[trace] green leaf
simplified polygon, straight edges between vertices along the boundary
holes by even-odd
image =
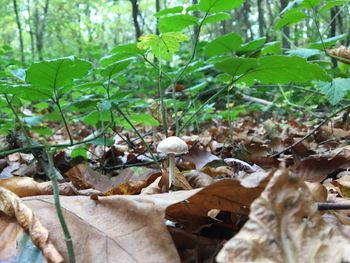
[[[306,0],[302,1],[302,2],[300,6],[301,8],[305,8],[310,9],[316,7],[320,4],[320,0]]]
[[[329,1],[324,4],[319,10],[319,13],[323,13],[328,11],[330,9],[334,7],[346,4],[349,1],[347,0],[337,0],[333,1]]]
[[[185,35],[179,32],[168,32],[158,36],[153,34],[142,36],[140,37],[140,41],[138,44],[138,48],[143,49],[150,49],[155,56],[159,59],[164,59],[170,61],[174,53],[179,50],[181,42],[187,41],[189,38]]]
[[[189,26],[196,25],[198,24],[198,18],[188,14],[178,14],[180,15],[175,15],[162,17],[160,18],[158,23],[158,27],[161,33],[172,32],[176,32],[181,31]]]
[[[236,57],[238,58],[232,58],[216,63],[215,66],[218,69],[235,77],[246,73],[256,68],[258,63],[257,59],[251,58],[242,58]]]
[[[332,80],[333,81],[329,83],[321,82],[321,91],[324,93],[328,100],[332,105],[336,105],[339,101],[343,99],[346,94],[350,89],[350,79],[337,78]]]
[[[282,53],[281,44],[279,41],[275,41],[273,42],[269,42],[265,44],[261,50],[261,54],[263,55],[272,54],[277,54],[277,55]]]
[[[290,25],[295,24],[303,20],[308,17],[305,13],[298,9],[291,9],[283,14],[283,17],[277,21],[276,26],[275,24],[276,29],[280,29],[285,26],[289,26]]]
[[[311,49],[301,48],[297,48],[299,49],[290,50],[286,52],[288,54],[293,56],[297,56],[302,57],[306,59],[312,57],[312,56],[321,55],[322,53],[320,50],[316,49]]]
[[[68,84],[72,83],[74,79],[78,79],[83,77],[87,74],[91,67],[90,63],[84,60],[79,59],[72,57],[62,58],[34,63],[30,66],[26,73],[26,81],[30,83],[34,87],[38,89],[50,90],[52,95],[54,89],[58,89],[63,87]]]
[[[199,10],[205,12],[210,13],[214,13],[231,10],[240,6],[245,0],[200,0],[199,5]]]
[[[96,138],[95,140],[88,142],[90,143],[97,146],[107,146],[109,147],[113,145],[114,144],[114,140],[109,138]]]
[[[223,54],[227,53],[231,53],[236,50],[241,46],[242,42],[241,37],[238,35],[234,33],[230,33],[230,34],[225,35],[217,38],[207,44],[205,48],[205,55],[208,56],[214,56]]]
[[[248,58],[250,59],[238,58],[228,59],[215,65],[217,68],[225,72],[234,76],[240,76],[240,81],[244,82],[245,81],[249,82],[252,80],[257,80],[264,84],[288,84],[289,82],[302,83],[306,83],[313,80],[317,80],[330,81],[330,77],[326,73],[319,65],[308,63],[305,59],[298,57],[274,56],[266,56],[258,59]]]
[[[221,12],[219,13],[217,13],[210,15],[207,16],[203,23],[203,25],[219,22],[224,20],[228,20],[231,19],[231,15],[227,13]]]
[[[129,119],[137,124],[141,124],[153,126],[158,126],[159,124],[160,123],[149,114],[133,114],[129,116]]]
[[[314,43],[310,44],[309,48],[316,49],[318,49],[323,50],[323,46],[324,44],[325,48],[328,48],[334,45],[339,41],[341,40],[345,40],[347,38],[348,34],[344,33],[346,34],[343,34],[326,39],[323,39],[323,43],[322,41],[318,41]]]
[[[115,62],[104,68],[100,71],[101,76],[108,77],[110,78],[111,77],[118,73],[122,72],[123,70],[127,69],[127,68],[131,62],[131,61],[135,60],[132,58],[128,58],[123,60]]]
[[[257,50],[263,46],[266,40],[266,37],[260,37],[262,38],[255,39],[244,44],[241,48],[237,50],[237,54],[241,55],[247,53],[252,52]]]
[[[83,157],[85,159],[87,159],[87,149],[86,149],[82,147],[75,147],[71,152],[70,156],[72,157],[70,158]]]
[[[177,14],[182,12],[183,10],[183,6],[178,6],[174,7],[168,8],[163,9],[160,11],[154,14],[155,17],[159,17],[170,14]]]

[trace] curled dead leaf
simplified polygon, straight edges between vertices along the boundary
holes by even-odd
[[[0,186],[0,211],[10,217],[15,217],[18,223],[31,237],[33,242],[42,252],[44,256],[48,262],[56,263],[63,262],[63,258],[57,250],[49,238],[49,233],[47,229],[43,226],[39,220],[34,214],[31,209],[26,206],[21,200],[20,198],[10,191]]]
[[[265,190],[257,200],[252,204],[249,219],[239,233],[226,243],[216,258],[219,263],[234,262],[344,262],[350,260],[350,248],[349,237],[344,234],[347,230],[349,234],[349,228],[335,223],[330,223],[325,221],[315,205],[311,194],[304,182],[300,178],[294,177],[285,169],[280,169],[274,173],[274,176],[269,183]]]

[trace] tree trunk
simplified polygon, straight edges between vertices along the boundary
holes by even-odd
[[[44,36],[46,24],[46,19],[48,11],[49,4],[49,0],[46,0],[45,5],[43,9],[42,19],[40,19],[40,16],[38,7],[39,5],[38,0],[37,0],[33,3],[35,4],[34,15],[34,24],[35,30],[36,46],[37,50],[39,59],[42,60],[43,58],[43,53],[42,55],[44,44]]]
[[[330,28],[329,36],[330,38],[336,36],[337,22],[336,16],[337,12],[337,8],[331,8],[330,11],[330,16],[331,21]],[[337,66],[337,60],[335,58],[331,58],[332,64],[333,64],[333,68],[336,68]]]
[[[194,44],[199,36],[199,29],[197,25],[194,25],[193,28],[192,43]],[[194,16],[198,18],[200,14],[199,13],[198,11],[194,11],[193,13],[193,17]],[[198,0],[192,0],[192,5],[198,4]]]
[[[155,5],[156,9],[157,14],[160,10],[160,0],[156,0],[156,7]],[[158,27],[158,17],[157,19],[156,26],[156,30],[155,28],[156,35],[159,35],[160,33]]]
[[[262,37],[265,35],[264,32],[265,26],[264,15],[262,5],[262,1],[264,0],[257,0],[258,17],[259,29],[259,33],[261,38]]]
[[[31,56],[33,61],[35,57],[35,52],[34,37],[33,28],[31,18],[31,12],[30,8],[31,4],[30,5],[30,0],[27,0],[27,5],[28,19],[29,33],[30,37],[31,49]]]
[[[250,5],[249,1],[245,1],[243,7],[243,13],[244,13],[243,17],[245,28],[247,32],[247,38],[251,40],[253,39],[254,35],[252,29],[251,24],[249,20],[250,9]],[[248,37],[248,32],[251,33],[249,35]]]
[[[288,26],[284,26],[282,32],[283,32],[282,39],[282,47],[285,49],[290,49],[290,44],[288,40],[289,40],[290,36],[290,28]],[[280,4],[281,4],[280,8],[281,12],[288,4],[288,0],[280,0]]]
[[[21,61],[23,65],[25,63],[24,50],[24,46],[22,32],[22,28],[18,12],[17,0],[13,0],[14,11],[15,13],[17,26],[19,31],[19,38],[21,54]]]
[[[137,42],[139,38],[142,34],[139,23],[137,17],[138,19],[139,9],[138,0],[130,0],[130,1],[132,5],[132,15],[135,31],[135,36]]]

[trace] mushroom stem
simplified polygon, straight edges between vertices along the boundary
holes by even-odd
[[[169,166],[169,187],[170,189],[171,185],[175,185],[175,155],[174,153],[170,153],[168,154]]]

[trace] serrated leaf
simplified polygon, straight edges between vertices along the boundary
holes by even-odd
[[[66,58],[62,58],[34,63],[30,66],[26,73],[26,81],[32,84],[33,88],[49,90],[53,93],[53,88],[58,89],[63,87],[68,84],[72,83],[74,79],[78,79],[83,77],[87,74],[91,67],[91,65],[88,61],[75,58],[76,57],[70,57]]]
[[[214,56],[223,54],[227,53],[231,53],[236,50],[241,46],[242,42],[241,37],[238,35],[234,33],[230,33],[230,34],[225,35],[217,38],[207,44],[205,48],[205,55],[208,56]]]
[[[276,29],[281,29],[282,27],[292,25],[297,23],[303,20],[308,17],[305,13],[298,9],[291,9],[283,14],[283,17],[279,19],[275,25]]]
[[[231,19],[231,15],[227,13],[221,12],[219,13],[217,13],[207,16],[203,23],[203,25],[214,23],[222,21]]]
[[[239,80],[246,81],[257,80],[264,84],[286,84],[290,82],[301,83],[306,83],[312,80],[317,80],[330,81],[330,78],[322,68],[316,64],[308,63],[305,59],[298,57],[274,56],[268,56],[255,59],[251,58],[247,59],[243,58],[238,58],[228,59],[215,65],[217,68],[227,73],[237,77],[237,76],[242,75]]]
[[[209,13],[213,13],[231,10],[240,6],[244,1],[245,0],[200,0],[199,5],[198,3],[199,10],[205,12]]]
[[[158,27],[161,33],[172,32],[178,32],[190,26],[197,25],[198,23],[198,18],[188,14],[180,14],[176,15],[166,16],[159,18]]]
[[[329,83],[321,82],[321,91],[324,93],[328,100],[332,105],[336,105],[340,100],[342,100],[347,93],[350,89],[350,79],[337,78],[332,80],[333,81]]]
[[[170,61],[174,53],[179,50],[181,42],[187,41],[189,38],[185,35],[179,32],[169,32],[159,35],[150,34],[150,35],[141,36],[138,44],[138,48],[143,49],[150,49],[155,56],[159,59],[164,59]]]

